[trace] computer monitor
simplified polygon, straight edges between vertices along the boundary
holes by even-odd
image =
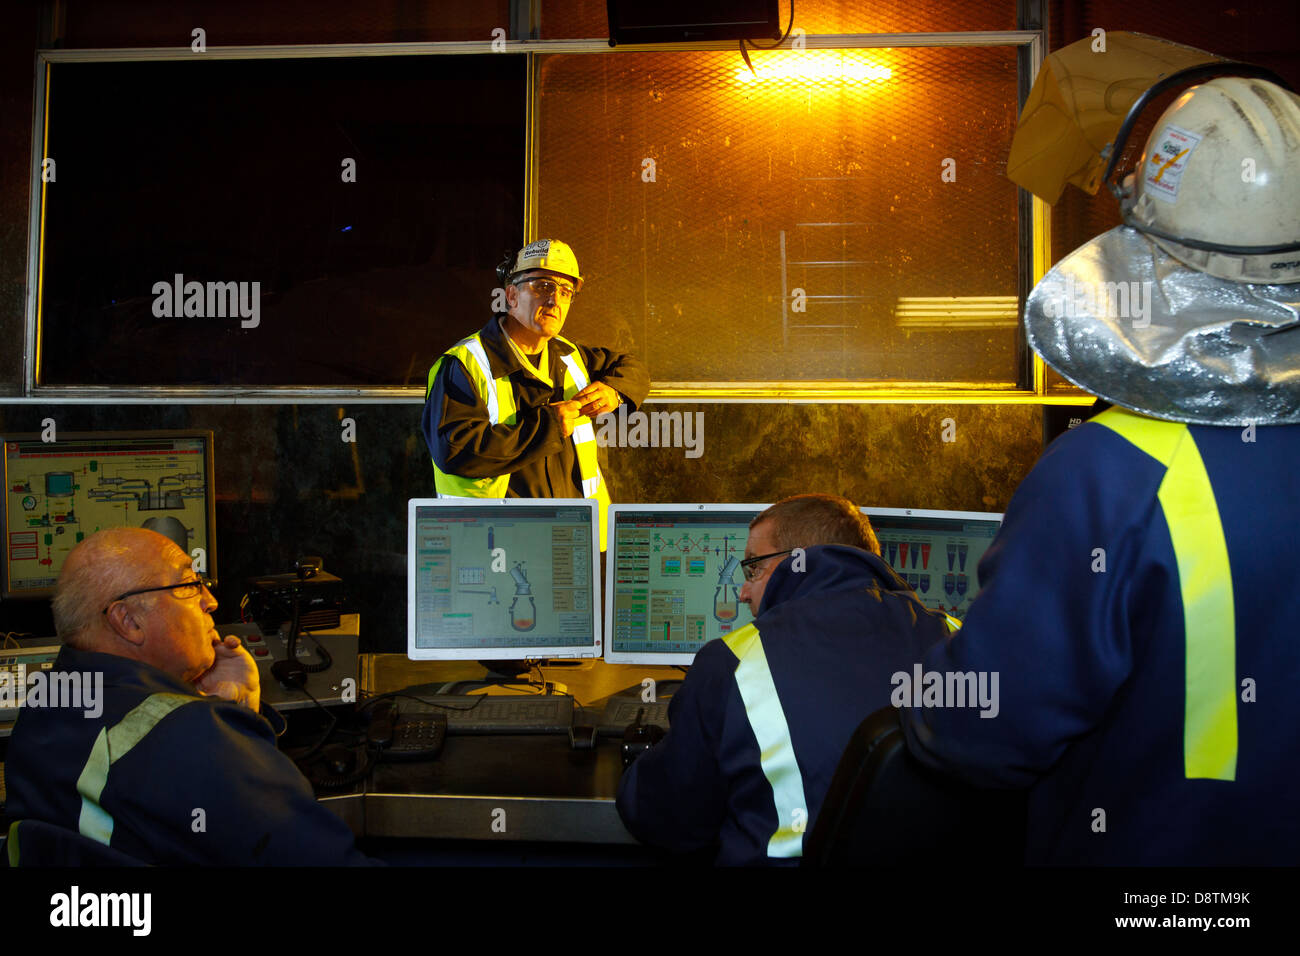
[[[601,652],[599,569],[599,503],[592,499],[413,499],[408,502],[408,628],[407,649],[410,660],[511,660],[537,658],[600,658]]]
[[[925,605],[963,620],[979,588],[977,573],[978,563],[996,535],[1002,520],[1002,514],[912,509],[863,508],[877,534],[884,559],[914,590]]]
[[[750,521],[769,506],[762,504],[624,504],[610,506],[606,571],[606,661],[612,663],[690,665],[697,651],[705,644],[751,622],[749,607],[738,599],[743,580],[739,563],[744,557]]]
[[[210,431],[129,432],[58,434],[55,442],[44,442],[40,434],[16,434],[3,437],[5,504],[3,508],[3,598],[50,598],[67,555],[78,542],[98,530],[119,527],[143,527],[162,533],[194,558],[195,570],[215,579],[217,572],[213,479],[213,437]]]

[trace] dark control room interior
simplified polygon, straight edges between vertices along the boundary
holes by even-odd
[[[1300,678],[1288,620],[1300,441],[1300,7],[1270,0],[930,0],[437,0],[173,0],[13,0],[0,11],[0,434],[5,451],[0,560],[0,832],[9,866],[347,866],[774,868],[980,864],[1032,885],[1036,867],[1265,867],[1300,861],[1300,825],[1278,797],[1300,783],[1299,715],[1277,683]],[[1251,910],[1212,869],[1162,902],[1119,892],[1057,903],[1070,916],[1237,919]]]

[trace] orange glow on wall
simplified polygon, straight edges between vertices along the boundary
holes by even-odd
[[[742,64],[735,73],[738,81],[748,84],[771,82],[798,83],[821,83],[825,82],[862,83],[887,80],[892,77],[892,69],[861,53],[838,50],[808,50],[796,52],[777,52],[761,57],[751,54],[754,65],[754,72]]]

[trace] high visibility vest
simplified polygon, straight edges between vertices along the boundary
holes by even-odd
[[[772,789],[777,818],[777,828],[768,840],[768,858],[797,858],[802,856],[803,838],[808,820],[808,806],[789,728],[764,651],[759,629],[752,623],[721,638],[738,659],[735,677],[749,723],[758,744],[761,768]]]
[[[201,700],[195,696],[171,693],[154,693],[129,712],[113,727],[101,729],[93,744],[90,754],[77,782],[77,789],[83,799],[77,828],[82,835],[105,845],[110,845],[115,821],[100,803],[112,764],[124,757],[164,718],[181,706]]]
[[[1235,781],[1238,746],[1234,592],[1223,526],[1209,477],[1190,429],[1184,424],[1157,420],[1114,407],[1091,419],[1122,437],[1167,467],[1158,494],[1177,563],[1185,630],[1185,681],[1184,760],[1185,777]]]
[[[489,423],[494,426],[501,424],[512,425],[517,424],[517,409],[512,385],[508,376],[493,377],[488,357],[479,332],[458,343],[441,356],[430,370],[426,393],[430,392],[443,359],[450,355],[462,363],[480,398],[486,403]],[[583,415],[577,419],[572,436],[578,463],[583,497],[597,499],[600,504],[600,532],[601,550],[605,551],[606,539],[605,519],[610,498],[598,465],[596,436],[591,420]],[[446,473],[434,461],[435,487],[440,498],[506,498],[510,474],[474,479]],[[570,347],[572,351],[560,358],[565,368],[562,394],[567,401],[589,384],[589,376],[578,350],[566,339],[556,335],[555,340]]]

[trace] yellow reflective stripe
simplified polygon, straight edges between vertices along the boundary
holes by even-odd
[[[98,802],[107,783],[111,765],[122,758],[165,717],[180,706],[201,699],[193,696],[159,692],[147,698],[111,728],[101,729],[95,740],[90,754],[77,782],[77,790],[82,796],[82,806],[79,821],[79,830],[82,835],[106,845],[110,843],[114,825],[113,819]]]
[[[1185,626],[1185,697],[1184,752],[1186,778],[1235,780],[1238,746],[1235,638],[1235,607],[1230,564],[1219,510],[1204,462],[1187,425],[1151,419],[1113,408],[1093,420],[1105,425],[1166,466],[1167,471],[1157,494],[1169,529],[1179,575]]]
[[[1185,773],[1188,778],[1235,780],[1238,747],[1234,597],[1226,541],[1214,494],[1201,456],[1190,434],[1179,449],[1158,494],[1173,538],[1183,596],[1186,633]]]
[[[499,422],[498,393],[496,382],[492,376],[488,358],[481,342],[476,336],[461,343],[465,353],[475,359],[479,375],[474,377],[484,396],[490,424],[496,426]]]
[[[1096,423],[1105,425],[1160,462],[1168,468],[1178,446],[1188,432],[1186,425],[1141,416],[1118,407],[1113,407],[1091,419]]]
[[[945,621],[950,635],[960,630],[962,626],[962,621],[944,612]]]
[[[113,827],[113,819],[98,802],[106,785],[110,765],[107,729],[101,729],[95,740],[89,757],[77,781],[77,790],[82,796],[82,804],[79,819],[78,829],[84,835],[105,845],[110,844]]]
[[[8,831],[7,844],[7,852],[9,867],[14,868],[19,867],[19,821],[12,822]]]
[[[572,437],[579,464],[580,473],[583,479],[596,478],[600,476],[594,430],[589,419],[582,418],[573,433]]]
[[[722,638],[739,660],[734,676],[759,747],[761,767],[772,788],[778,826],[768,843],[768,856],[775,858],[801,857],[804,827],[794,828],[796,812],[806,822],[808,813],[802,778],[797,762],[789,729],[766,658],[759,631],[752,623]]]
[[[490,362],[480,335],[476,333],[453,346],[445,354],[453,357],[461,362],[477,392],[483,399],[487,409],[489,423],[493,425],[504,424],[511,425],[516,423],[516,408],[513,398],[513,392],[508,375],[497,378],[492,377]],[[433,379],[441,362],[441,358],[431,371],[429,390],[431,391]]]
[[[578,421],[572,434],[572,438],[577,456],[584,497],[597,497],[601,502],[601,548],[605,551],[605,509],[609,503],[608,494],[603,485],[603,480],[599,467],[595,430],[589,417],[581,417]],[[561,355],[561,360],[566,369],[564,393],[566,399],[570,399],[589,383],[589,377],[578,351],[569,341],[557,336],[558,340],[574,350],[568,354]]]
[[[477,479],[463,479],[458,476],[444,473],[435,465],[435,483],[438,499],[475,501],[487,498],[494,499],[502,499],[507,498],[509,475]],[[443,488],[455,488],[458,493],[451,493]]]
[[[476,391],[485,402],[490,425],[504,424],[513,425],[517,419],[513,393],[508,377],[497,380],[492,378],[489,360],[479,335],[475,334],[459,342],[445,353],[461,362]],[[475,479],[471,479],[443,472],[434,461],[433,465],[435,473],[435,485],[439,498],[472,500],[486,498],[505,498],[508,492],[509,474]],[[436,373],[436,364],[430,382]]]
[[[760,639],[759,631],[752,623],[722,636],[722,640],[737,657],[743,659],[754,643]]]
[[[607,549],[608,517],[608,511],[611,501],[608,490],[599,474],[592,481],[595,485],[595,492],[587,493],[586,497],[590,498],[594,497],[598,502],[599,518],[599,537],[600,549],[603,554]],[[588,486],[584,479],[584,493]]]
[[[575,426],[572,437],[577,455],[584,497],[596,497],[600,488],[602,479],[599,467],[595,431],[590,419],[582,416]],[[579,354],[576,350],[560,357],[566,368],[565,397],[569,399],[589,383],[588,375]]]
[[[585,368],[582,364],[578,353],[576,351],[561,356],[561,360],[572,378],[575,386],[574,393],[586,387],[589,381]]]

